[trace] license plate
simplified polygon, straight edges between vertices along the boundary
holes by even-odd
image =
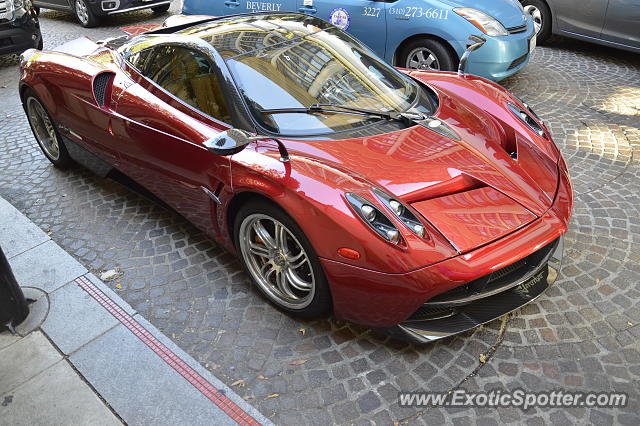
[[[533,52],[534,48],[535,50],[537,37],[536,35],[533,35],[531,39],[529,41],[529,53]]]

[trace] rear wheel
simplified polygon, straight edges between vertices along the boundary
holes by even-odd
[[[523,0],[522,5],[526,13],[532,17],[537,34],[537,43],[545,43],[551,36],[552,19],[551,12],[547,4],[542,0]]]
[[[447,46],[438,40],[427,38],[421,38],[409,42],[402,50],[400,57],[399,66],[410,69],[425,70],[434,70],[451,71],[455,70],[457,59]]]
[[[88,28],[94,27],[98,25],[100,21],[100,19],[89,7],[86,0],[75,0],[74,6],[74,10],[76,17],[78,21],[83,27]]]
[[[61,138],[58,133],[53,120],[50,116],[40,100],[30,88],[24,93],[23,104],[28,120],[35,138],[42,151],[52,164],[60,168],[67,168],[74,164]]]
[[[156,13],[160,14],[165,13],[169,10],[170,6],[170,4],[167,4],[159,6],[155,7],[152,7],[151,10],[155,13]]]
[[[328,313],[331,308],[331,298],[328,284],[318,258],[303,232],[291,217],[274,204],[261,200],[250,202],[241,207],[236,217],[234,225],[234,239],[241,260],[255,285],[270,301],[282,309],[301,317],[316,317]]]

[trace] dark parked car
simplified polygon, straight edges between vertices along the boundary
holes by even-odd
[[[0,55],[18,53],[30,48],[35,48],[42,49],[42,36],[40,31],[39,22],[36,13],[27,1],[19,0],[0,0]]]
[[[85,27],[96,27],[104,16],[143,9],[151,9],[157,13],[162,13],[167,12],[170,6],[171,0],[33,0],[32,2],[37,9],[42,8],[73,12],[81,25]]]
[[[539,30],[537,39],[539,43],[543,43],[553,34],[579,39],[635,52],[640,52],[640,0],[520,0],[526,12],[532,16]]]

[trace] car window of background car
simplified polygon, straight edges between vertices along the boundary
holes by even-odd
[[[316,103],[325,103],[384,111],[405,111],[411,107],[420,89],[414,83],[374,56],[343,33],[330,29],[266,47],[264,42],[254,38],[255,49],[250,51],[244,43],[245,53],[226,59],[238,85],[259,123],[268,130],[280,134],[322,134],[360,126],[371,120],[356,115],[323,113],[311,114],[298,113],[260,114],[259,109],[307,107]],[[243,37],[240,31],[236,37]]]
[[[150,79],[167,91],[181,100],[211,117],[226,123],[230,122],[230,117],[215,70],[209,59],[200,52],[179,46],[167,45],[162,45],[140,51],[130,56],[128,61],[146,77]]]

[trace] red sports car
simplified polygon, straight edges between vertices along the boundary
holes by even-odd
[[[382,329],[400,338],[424,342],[459,333],[494,319],[535,299],[556,279],[572,206],[572,191],[566,165],[546,126],[529,107],[494,82],[462,73],[395,70],[359,42],[325,21],[305,15],[269,13],[183,21],[138,35],[97,42],[82,38],[49,52],[27,51],[21,61],[20,96],[37,142],[51,162],[60,168],[78,162],[103,175],[113,168],[131,177],[238,256],[258,289],[278,308],[306,318],[333,312],[339,318]]]

